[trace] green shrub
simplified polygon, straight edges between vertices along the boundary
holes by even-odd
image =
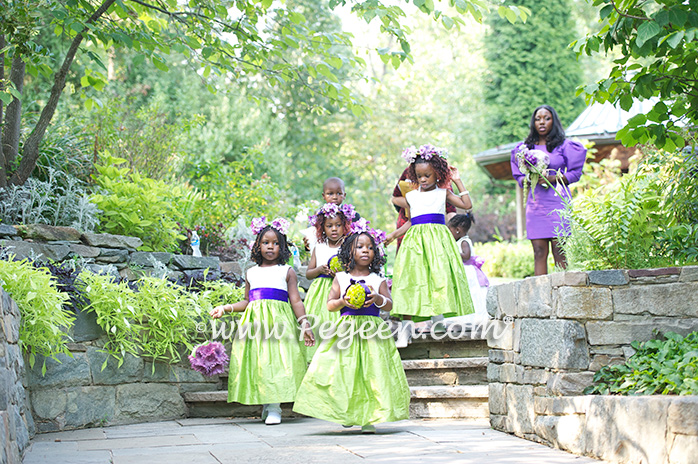
[[[597,372],[594,377],[595,384],[585,389],[584,394],[612,394],[635,395],[667,394],[686,395],[698,395],[698,332],[689,333],[685,338],[673,332],[669,332],[664,335],[666,340],[651,340],[643,343],[633,342],[632,346],[637,352],[629,358],[625,364],[606,366]]]
[[[99,174],[94,179],[104,192],[93,195],[92,199],[102,211],[100,227],[101,231],[110,233],[137,237],[143,240],[142,251],[162,251],[176,249],[178,241],[185,238],[178,232],[179,228],[177,222],[183,220],[183,215],[177,205],[186,198],[185,189],[144,177],[136,173],[129,174],[129,168],[120,166],[126,163],[124,159],[116,158],[107,154],[102,157],[102,163],[95,166]]]
[[[698,165],[695,157],[681,153],[671,154],[659,151],[644,159],[635,172],[622,177],[609,185],[585,192],[576,197],[571,208],[564,213],[570,220],[572,234],[562,239],[562,246],[566,254],[570,269],[636,269],[690,264],[698,260],[698,184],[696,180]]]
[[[37,356],[56,358],[59,353],[70,355],[66,345],[67,338],[64,332],[69,330],[72,326],[74,317],[66,307],[69,298],[67,294],[59,292],[49,271],[43,268],[35,268],[28,260],[14,261],[10,255],[10,260],[0,260],[0,283],[5,290],[17,304],[21,314],[21,322],[19,330],[20,338],[20,344],[24,352],[28,353],[30,367],[33,367]],[[45,360],[41,370],[45,374]]]
[[[86,296],[91,302],[85,309],[96,314],[98,323],[105,331],[107,335],[105,350],[121,364],[126,353],[171,363],[179,362],[197,343],[206,337],[200,330],[210,328],[208,312],[215,306],[240,300],[245,290],[221,281],[202,282],[203,291],[197,294],[189,292],[183,287],[155,277],[144,277],[132,284],[136,291],[125,282],[117,283],[111,277],[83,271],[80,276]]]
[[[8,224],[43,224],[72,227],[84,232],[93,232],[99,221],[98,217],[99,211],[96,205],[90,201],[86,187],[82,182],[68,174],[48,168],[45,181],[34,178],[29,178],[26,183],[20,186],[9,186],[4,189],[0,189],[0,222]]]
[[[533,251],[529,241],[519,241],[517,242],[491,242],[474,244],[475,254],[484,258],[485,262],[482,268],[486,275],[493,277],[515,278],[519,279],[534,275],[534,266]]]

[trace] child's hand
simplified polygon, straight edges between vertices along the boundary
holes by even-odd
[[[304,247],[306,251],[310,251],[310,246],[309,241],[307,237],[303,236],[303,241]]]
[[[363,306],[366,307],[370,306],[375,303],[378,299],[378,295],[380,295],[376,292],[372,292],[366,296],[366,299]]]
[[[326,264],[320,266],[321,272],[321,274],[334,276],[334,272],[331,271],[329,266]]]
[[[387,246],[394,241],[396,237],[395,237],[394,233],[389,233],[391,234],[388,234],[385,241],[384,242],[386,246]]]
[[[345,306],[355,310],[358,309],[360,309],[350,303],[348,294],[343,296],[342,300]]]
[[[460,179],[460,175],[458,169],[454,166],[449,165],[449,168],[451,172],[451,176],[452,180],[458,180]]]
[[[215,319],[220,318],[225,312],[225,308],[229,305],[221,305],[212,309],[209,313],[211,317]]]
[[[305,345],[309,347],[315,345],[315,338],[313,333],[309,322],[306,318],[301,323],[301,330],[303,334],[304,340]]]

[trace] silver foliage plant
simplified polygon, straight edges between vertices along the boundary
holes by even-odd
[[[89,194],[78,179],[62,172],[50,169],[47,182],[31,178],[24,184],[20,186],[11,186],[0,190],[0,222],[8,224],[44,224],[56,226],[68,226],[83,232],[93,232],[99,223],[98,215],[101,211],[90,200]]]

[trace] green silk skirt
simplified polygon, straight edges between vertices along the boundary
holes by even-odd
[[[250,302],[239,321],[237,329],[232,338],[228,385],[228,402],[236,402],[249,405],[275,403],[294,402],[298,388],[305,374],[307,366],[303,353],[300,332],[295,316],[289,303],[270,299],[263,299]],[[247,334],[242,330],[245,324],[249,324]]]
[[[333,278],[316,278],[312,282],[304,301],[305,308],[317,343],[311,347],[304,347],[306,361],[310,363],[322,340],[322,334],[332,334],[331,327],[336,324],[340,317],[340,311],[330,312],[327,308],[327,301],[332,286]]]
[[[393,299],[393,314],[416,316],[425,318],[442,314],[447,317],[467,315],[473,313],[474,309],[464,268],[455,240],[447,227],[441,224],[420,224],[409,227],[397,255],[393,269],[392,295]]]
[[[338,322],[336,334],[322,343],[313,359],[299,389],[293,410],[298,413],[344,425],[364,425],[409,419],[410,392],[405,373],[388,324],[376,316],[341,316]]]

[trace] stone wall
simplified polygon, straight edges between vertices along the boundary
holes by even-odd
[[[7,293],[0,289],[0,439],[3,445],[0,449],[0,464],[19,464],[24,450],[28,444],[30,438],[34,433],[34,425],[25,388],[26,377],[24,363],[19,343],[20,312],[16,304]]]
[[[228,262],[221,263],[217,257],[198,257],[162,252],[141,252],[136,249],[143,244],[139,238],[116,235],[82,233],[75,229],[67,227],[56,227],[37,224],[38,225],[16,226],[0,225],[0,246],[20,258],[42,258],[57,262],[78,258],[85,263],[87,268],[98,273],[112,272],[130,280],[135,280],[143,274],[149,274],[156,269],[155,261],[166,267],[170,278],[190,277],[194,274],[207,269],[214,274],[227,273],[241,276],[241,270],[236,263]]]
[[[623,362],[634,353],[631,342],[648,340],[668,331],[686,334],[698,330],[698,265],[689,267],[642,270],[618,270],[556,273],[492,287],[488,294],[488,311],[506,330],[506,336],[488,339],[490,348],[488,369],[490,417],[493,428],[574,452],[619,462],[689,463],[682,457],[698,450],[698,419],[682,423],[679,419],[685,406],[697,416],[698,398],[636,398],[579,396],[592,382],[594,373],[604,366]],[[661,447],[654,441],[641,438],[650,435],[663,439]],[[661,459],[655,459],[655,448],[661,448]],[[668,431],[664,435],[648,429]]]
[[[46,375],[41,375],[42,359],[37,360],[33,369],[28,369],[28,382],[32,409],[37,431],[46,432],[96,426],[155,421],[185,417],[187,412],[182,394],[191,391],[215,391],[221,388],[219,376],[206,377],[189,368],[188,364],[172,365],[156,362],[153,369],[153,362],[127,354],[120,368],[114,358],[107,359],[106,353],[101,350],[99,340],[94,342],[70,345],[72,356],[59,355],[58,360],[46,359]]]

